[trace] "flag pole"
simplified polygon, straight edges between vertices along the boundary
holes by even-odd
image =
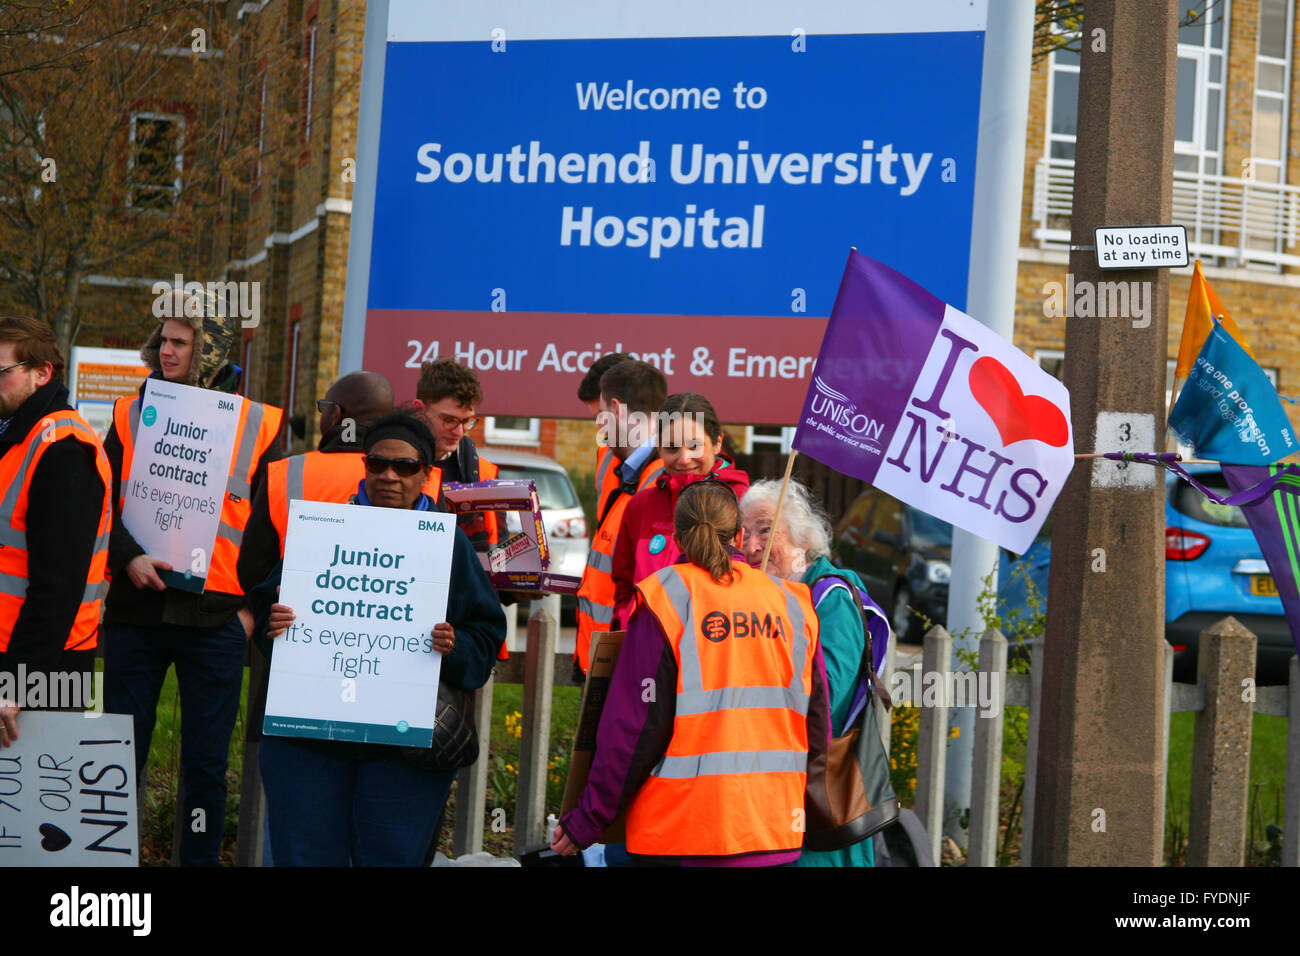
[[[779,526],[783,505],[797,452],[793,447],[789,454],[781,487],[763,555],[760,571],[765,574],[773,541]]]

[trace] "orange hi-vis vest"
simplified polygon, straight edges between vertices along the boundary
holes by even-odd
[[[620,483],[617,467],[620,463],[612,448],[607,445],[600,445],[597,451],[597,461],[594,479],[598,507],[606,498]]]
[[[104,486],[104,494],[86,586],[73,625],[63,645],[65,650],[90,650],[96,648],[102,599],[107,588],[106,575],[112,508],[112,478],[111,469],[97,434],[74,410],[67,409],[49,413],[37,422],[21,442],[11,447],[0,460],[0,487],[5,488],[0,504],[0,652],[6,651],[26,596],[28,584],[27,510],[30,483],[44,452],[55,442],[70,437],[94,449],[97,470]]]
[[[497,514],[493,512],[468,512],[458,516],[457,524],[479,548],[479,542],[474,541],[475,535],[486,535],[486,547],[495,547],[499,542],[499,534]],[[497,465],[479,456],[478,460],[478,475],[475,481],[491,480],[498,478],[499,470]],[[437,500],[435,493],[432,497]]]
[[[670,642],[678,667],[675,718],[668,748],[628,807],[626,823],[628,852],[660,856],[725,856],[796,849],[802,846],[808,749],[807,722],[818,637],[818,622],[807,586],[772,578],[733,559],[731,584],[714,582],[708,571],[682,562],[663,568],[636,586]]]
[[[294,499],[323,502],[346,503],[357,490],[359,484],[365,477],[364,454],[357,452],[334,452],[313,451],[269,463],[267,473],[267,499],[270,518],[279,536],[280,552],[282,557],[288,524],[289,501]],[[421,490],[433,500],[437,502],[441,481],[441,471],[431,467],[429,479]]]
[[[616,587],[612,574],[613,553],[624,513],[634,493],[618,493],[622,483],[615,467],[620,462],[611,451],[604,460],[608,466],[597,502],[598,527],[592,537],[587,563],[577,595],[577,625],[575,658],[584,673],[588,670],[595,643],[593,636],[610,630],[614,615]],[[648,487],[664,472],[658,458],[649,458],[643,465],[636,492]]]
[[[237,579],[236,566],[244,529],[251,512],[252,480],[263,457],[271,447],[279,433],[283,412],[275,406],[242,400],[230,469],[223,494],[219,526],[207,572],[204,590],[237,595],[244,593]],[[125,502],[140,411],[139,395],[117,399],[114,408],[114,425],[123,447],[121,497],[119,508]]]

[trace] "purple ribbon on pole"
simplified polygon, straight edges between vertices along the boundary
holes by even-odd
[[[1221,495],[1199,482],[1180,464],[1181,456],[1176,453],[1111,452],[1103,453],[1103,457],[1114,460],[1150,464],[1166,468],[1179,476],[1196,488],[1210,500],[1223,505],[1241,506],[1263,499],[1278,490],[1300,496],[1300,466],[1291,465],[1253,486],[1231,495]]]

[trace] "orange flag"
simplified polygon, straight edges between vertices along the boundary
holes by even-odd
[[[1204,277],[1199,259],[1195,263],[1186,309],[1184,323],[1175,375],[1176,379],[1185,379],[1195,365],[1195,361],[1213,327],[1213,316],[1220,316],[1224,329],[1254,358],[1253,354],[1239,327],[1226,310],[1216,294]]]

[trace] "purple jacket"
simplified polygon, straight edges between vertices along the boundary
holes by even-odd
[[[597,734],[597,746],[588,781],[577,806],[560,820],[564,832],[583,848],[599,840],[605,828],[625,809],[666,751],[672,735],[675,712],[678,669],[673,650],[656,617],[641,604],[638,591],[638,607],[631,617],[605,702]],[[821,828],[828,811],[825,786],[825,763],[831,735],[827,681],[820,641],[814,655],[811,696],[807,720],[809,749],[806,807],[808,828]],[[771,866],[792,862],[802,853],[797,849],[725,857],[685,858],[680,861],[684,866]],[[654,701],[643,701],[643,681],[653,674],[655,688],[673,688],[675,693],[657,693]],[[676,563],[687,563],[684,555]]]

